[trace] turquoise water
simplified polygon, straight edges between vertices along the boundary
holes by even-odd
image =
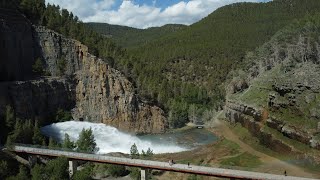
[[[144,140],[152,141],[152,142],[157,144],[159,143],[164,144],[162,143],[169,144],[173,144],[187,148],[193,148],[197,147],[201,145],[204,145],[212,143],[218,140],[218,137],[216,136],[211,132],[205,129],[192,128],[187,130],[179,131],[171,133],[168,133],[156,135],[144,135],[138,136],[139,139]]]

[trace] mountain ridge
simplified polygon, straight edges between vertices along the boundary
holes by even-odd
[[[104,35],[109,38],[115,42],[119,45],[125,48],[131,48],[153,40],[158,38],[164,35],[170,34],[187,27],[186,25],[176,24],[167,24],[163,26],[159,27],[152,27],[144,29],[140,29],[126,26],[117,25],[113,25],[106,23],[97,23],[89,22],[84,24],[88,26],[88,27],[97,32]]]
[[[253,50],[269,40],[276,32],[298,19],[317,13],[320,8],[320,2],[317,0],[286,0],[284,1],[274,1],[266,3],[238,3],[219,8],[211,14],[200,21],[177,32],[165,35],[155,41],[151,41],[138,47],[128,48],[126,51],[132,56],[128,59],[122,59],[117,62],[117,68],[124,70],[137,81],[137,86],[142,96],[157,100],[180,119],[185,119],[188,109],[194,104],[201,113],[205,109],[213,108],[217,110],[223,107],[225,95],[224,84],[228,77],[228,73],[232,70],[242,66],[246,53]],[[174,106],[184,107],[179,108]]]

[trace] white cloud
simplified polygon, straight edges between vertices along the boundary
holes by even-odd
[[[92,2],[92,0],[47,0],[47,2],[58,4],[63,7],[71,11],[85,22],[106,22],[106,23],[123,25],[140,28],[145,28],[155,26],[161,26],[167,24],[184,24],[189,25],[203,18],[218,8],[225,5],[237,2],[258,2],[262,0],[191,0],[187,2],[182,1],[166,8],[162,10],[162,9],[154,5],[138,5],[131,1],[123,1],[119,8],[115,10],[111,10],[111,6],[115,3],[115,0],[101,0],[98,2]]]
[[[46,3],[55,4],[65,9],[67,9],[72,12],[83,20],[84,18],[97,15],[97,13],[110,9],[111,7],[115,2],[115,0],[97,0],[99,1],[91,0],[46,0]]]

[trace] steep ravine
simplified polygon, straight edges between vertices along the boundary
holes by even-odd
[[[2,58],[1,67],[1,72],[4,76],[0,85],[0,114],[4,114],[6,105],[12,106],[15,111],[17,117],[23,119],[36,118],[42,120],[46,120],[54,115],[58,108],[71,110],[74,119],[108,124],[125,131],[136,133],[164,133],[168,126],[167,121],[163,110],[156,106],[141,101],[136,94],[132,83],[120,72],[110,67],[105,61],[94,56],[88,53],[88,48],[78,41],[66,38],[59,34],[44,27],[33,27],[25,21],[24,17],[14,10],[7,10],[20,20],[12,22],[9,17],[3,17],[4,23],[0,24],[0,31],[6,33],[9,37],[22,36],[29,41],[24,44],[18,44],[21,42],[12,42],[17,44],[5,44],[10,41],[4,36],[1,37],[5,43],[1,51],[8,54]],[[30,65],[34,64],[36,58],[40,58],[44,65],[44,69],[50,76],[35,79]],[[20,49],[25,46],[34,47],[29,50],[27,56],[25,51]],[[24,27],[23,29],[14,29],[19,26]],[[15,54],[14,61],[11,57]]]

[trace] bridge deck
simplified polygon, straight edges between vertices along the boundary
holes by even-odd
[[[135,159],[116,157],[94,154],[90,154],[75,152],[37,148],[32,147],[18,146],[14,146],[13,151],[36,155],[51,156],[55,157],[60,156],[64,156],[71,159],[88,161],[122,165],[161,170],[179,172],[184,173],[188,173],[202,175],[228,178],[249,179],[254,179],[277,180],[311,180],[308,178],[294,177],[290,176],[278,175],[263,173],[244,171],[227,169],[207,167],[197,166],[192,165],[189,167],[184,164],[175,164],[171,166],[168,162],[162,162],[146,160]]]

